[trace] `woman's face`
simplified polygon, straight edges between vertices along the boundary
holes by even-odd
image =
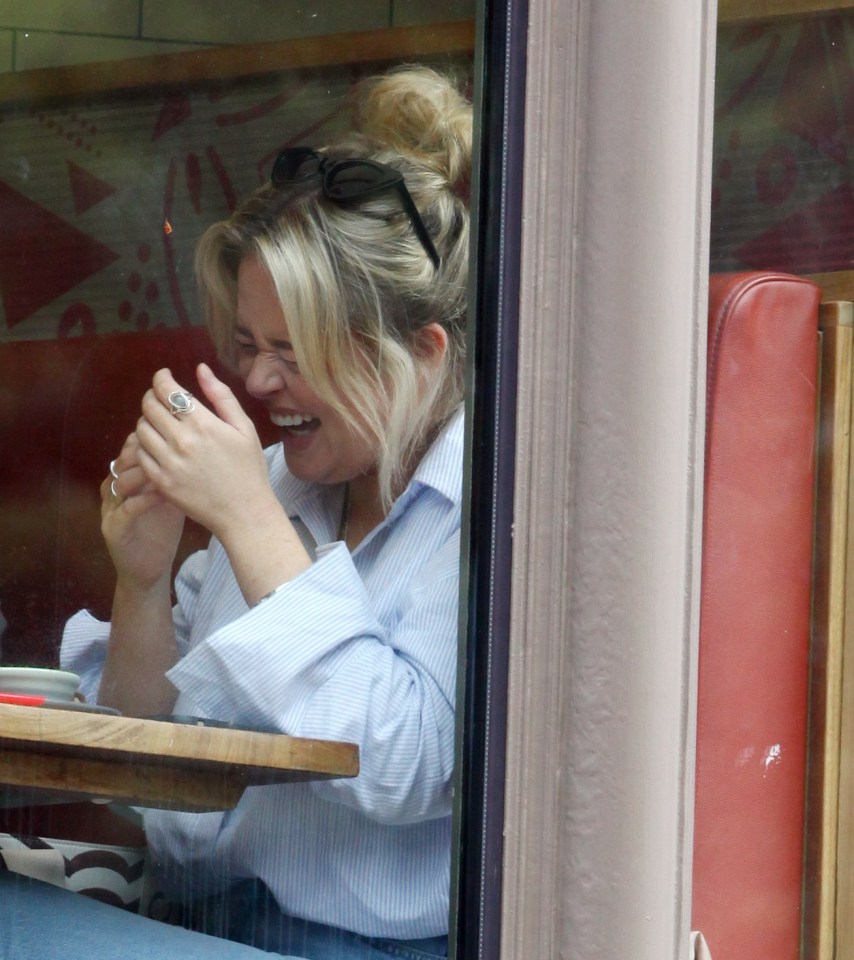
[[[237,288],[236,341],[239,371],[248,392],[265,404],[273,422],[280,428],[285,457],[289,471],[301,480],[323,483],[340,483],[375,471],[376,454],[368,443],[350,428],[343,418],[314,392],[300,373],[290,339],[287,322],[270,275],[255,258],[246,258],[239,267]]]

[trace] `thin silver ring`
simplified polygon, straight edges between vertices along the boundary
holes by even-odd
[[[116,489],[116,481],[115,479],[111,481],[110,487],[111,493],[116,499],[122,499]]]
[[[109,471],[111,475],[114,479],[119,479],[119,474],[115,467],[116,461],[115,459],[110,462]]]
[[[170,413],[175,416],[192,413],[195,409],[193,398],[191,393],[184,391],[173,391],[167,398],[170,405]]]

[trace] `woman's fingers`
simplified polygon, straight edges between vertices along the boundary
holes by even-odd
[[[138,464],[137,452],[139,448],[139,442],[135,432],[132,432],[125,440],[121,450],[116,458],[110,462],[109,467],[110,474],[113,479],[117,479],[120,475]]]
[[[100,490],[102,501],[115,501],[113,505],[116,506],[120,503],[127,500],[156,492],[148,477],[138,462],[133,466],[123,470],[118,469],[119,463],[117,459],[110,465],[114,468],[101,484]]]
[[[254,432],[254,427],[230,387],[216,376],[207,364],[201,363],[198,367],[196,373],[200,388],[220,419],[234,427],[242,433],[246,435]]]
[[[253,501],[253,490],[262,498],[269,492],[266,463],[254,426],[227,385],[218,379],[206,365],[200,364],[197,372],[201,399],[192,398],[192,407],[176,398],[187,394],[167,369],[158,371],[142,403],[142,415],[135,430],[136,446],[131,445],[128,453],[147,480],[168,502],[212,531],[226,513],[238,512],[245,501]],[[176,413],[170,413],[170,394]],[[124,494],[125,487],[120,484],[119,492]]]
[[[164,369],[155,373],[151,388],[144,394],[142,402],[142,415],[168,442],[180,428],[181,422],[205,412],[203,406],[198,402],[174,380],[169,371]],[[179,404],[171,404],[169,397],[182,398]],[[179,406],[185,408],[185,412],[173,414],[172,410],[178,410]],[[145,439],[140,437],[142,443]]]
[[[119,500],[142,493],[149,484],[148,480],[140,465],[139,456],[140,445],[136,432],[132,432],[126,439],[118,456],[109,463],[109,474],[101,487],[102,498],[112,497]]]
[[[138,461],[131,467],[120,472],[117,478],[112,478],[111,492],[124,499],[144,493],[151,489],[151,483]]]
[[[200,391],[211,406],[211,411],[195,396],[178,383],[167,368],[158,371],[154,376],[151,388],[143,398],[143,414],[152,426],[169,442],[179,437],[183,426],[209,422],[212,415],[222,422],[237,429],[241,434],[249,436],[254,435],[254,426],[229,386],[218,378],[207,364],[200,363],[196,372]]]

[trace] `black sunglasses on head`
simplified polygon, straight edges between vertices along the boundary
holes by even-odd
[[[354,159],[332,160],[310,148],[304,147],[295,147],[282,150],[274,162],[271,175],[273,185],[278,186],[316,177],[320,178],[324,197],[341,204],[352,202],[392,188],[396,191],[418,237],[437,271],[441,262],[439,256],[400,172],[390,166],[366,159]]]

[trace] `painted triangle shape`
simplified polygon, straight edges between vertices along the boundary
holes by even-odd
[[[12,188],[0,180],[0,290],[8,328],[17,325],[46,305],[100,271],[119,258],[118,254]]]
[[[92,174],[69,159],[67,163],[69,180],[75,211],[78,216],[116,192],[115,188]]]

